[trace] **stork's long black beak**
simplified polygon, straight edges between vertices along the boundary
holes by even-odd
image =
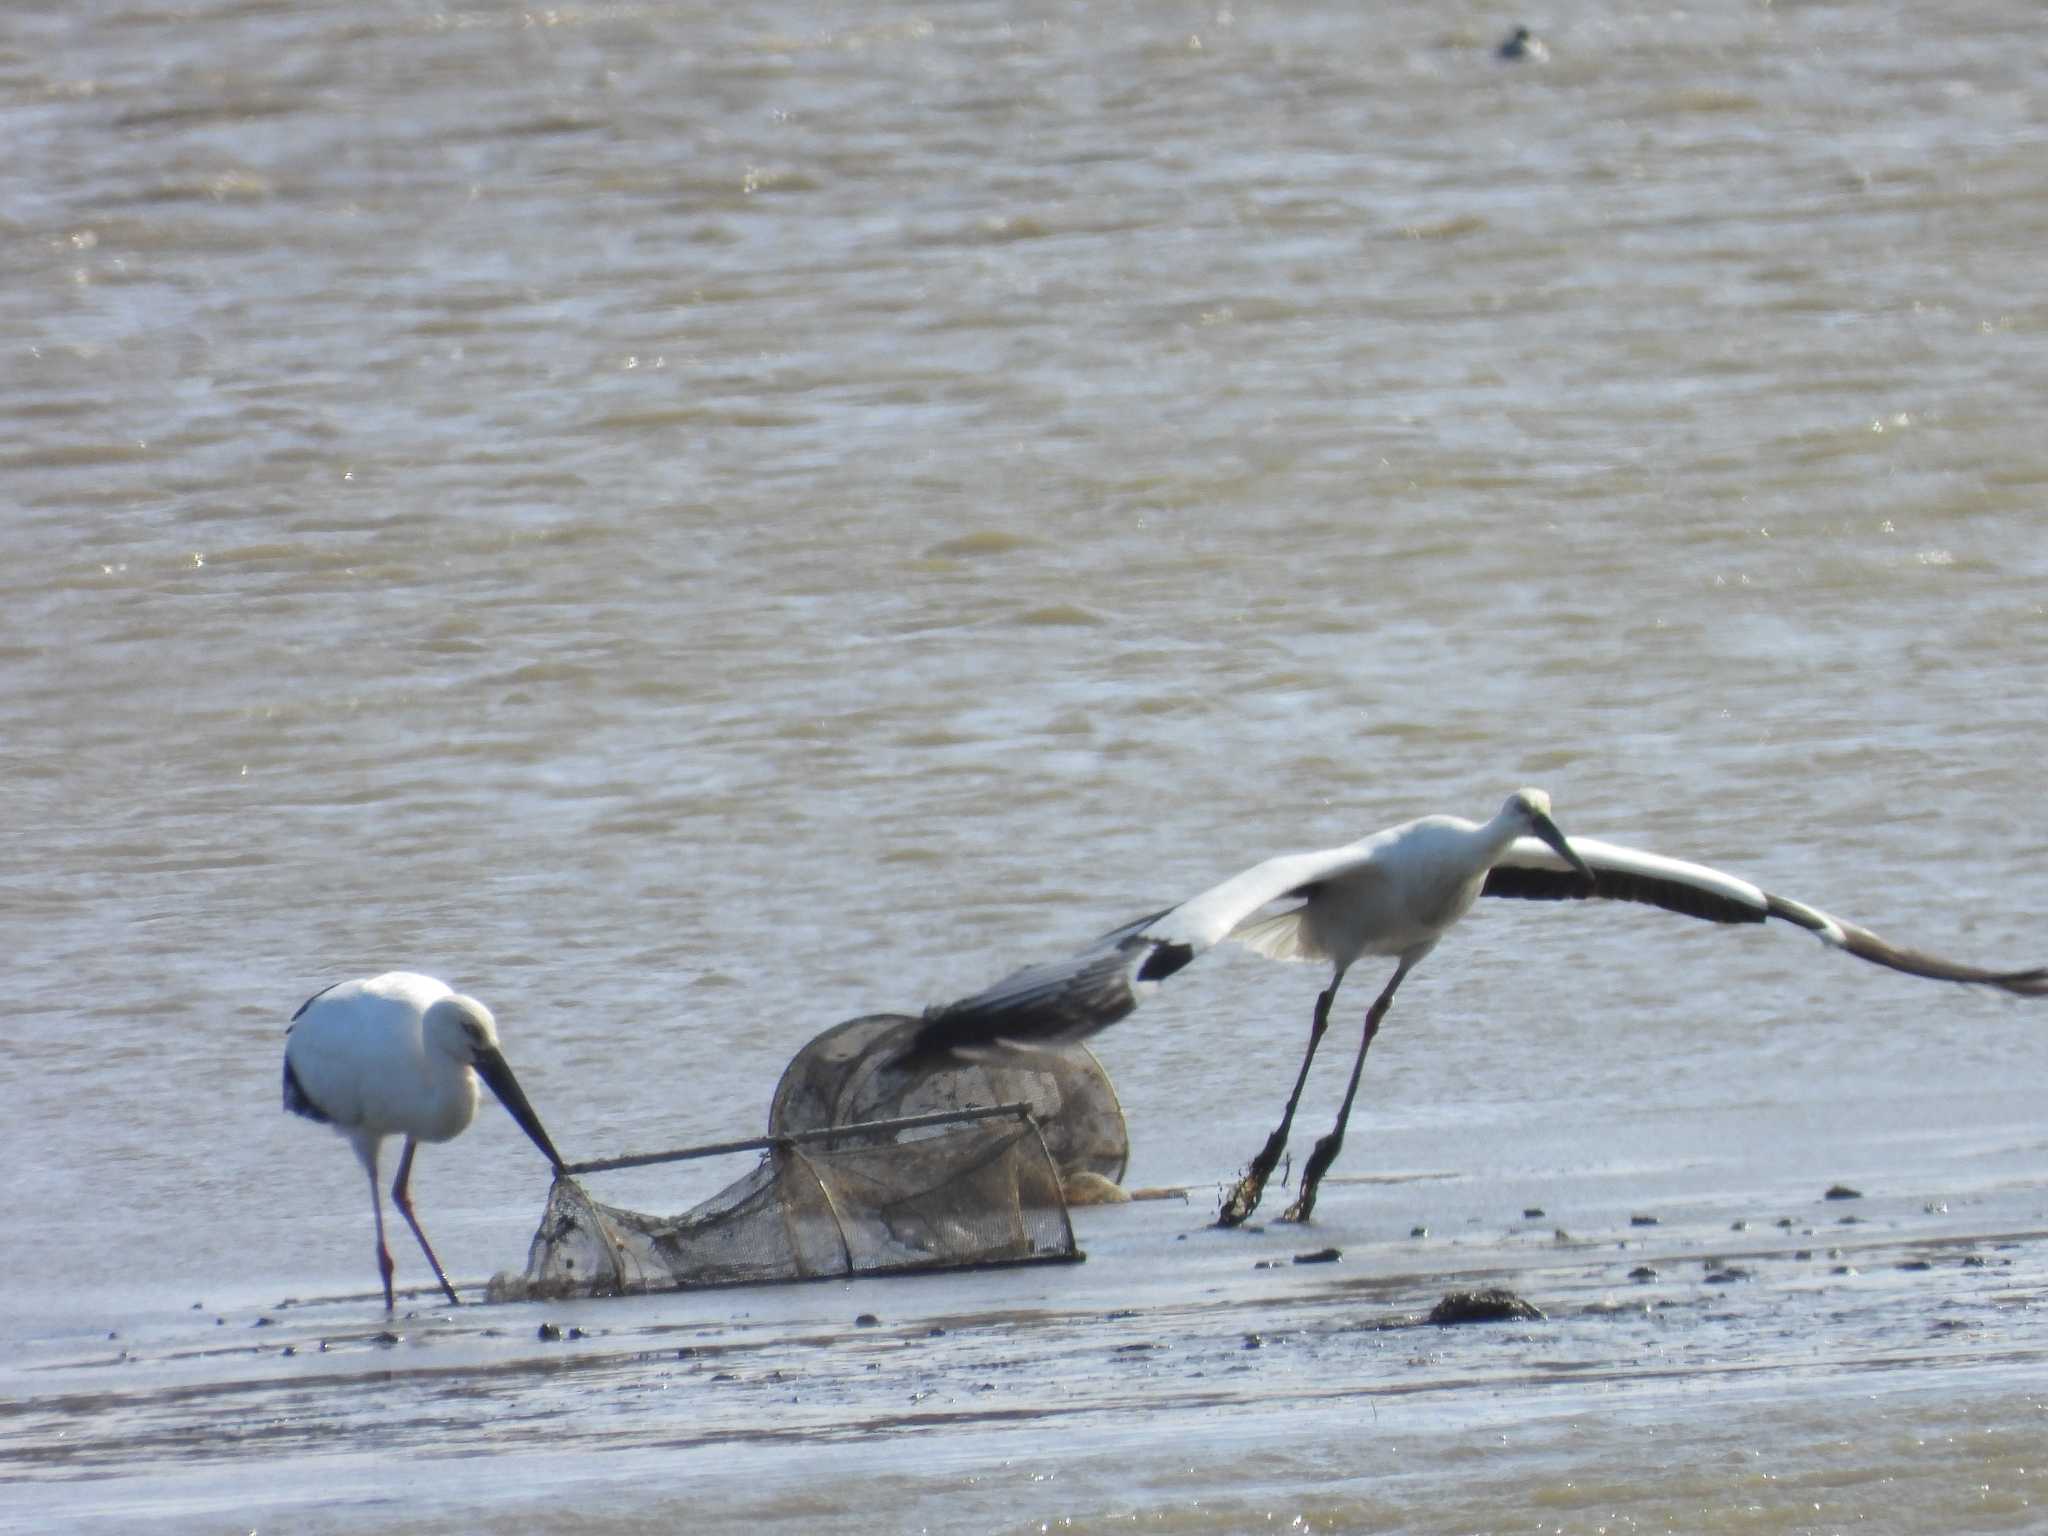
[[[517,1081],[509,1065],[498,1050],[486,1048],[476,1055],[473,1065],[480,1079],[489,1086],[517,1123],[547,1158],[552,1168],[559,1173],[564,1164]]]
[[[1533,818],[1531,825],[1537,836],[1579,873],[1589,890],[1595,885],[1595,877],[1593,871],[1570,845],[1562,832],[1551,818],[1538,812]]]

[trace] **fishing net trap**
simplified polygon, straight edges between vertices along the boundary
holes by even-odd
[[[1120,1179],[1129,1151],[1122,1113],[1106,1074],[1085,1046],[1032,1055],[905,1065],[903,1048],[919,1020],[897,1014],[851,1020],[817,1036],[788,1064],[774,1093],[767,1136],[571,1165],[555,1181],[522,1275],[501,1275],[490,1284],[494,1301],[603,1295],[1079,1259],[1063,1186],[1076,1175]],[[678,1216],[655,1215],[598,1202],[580,1182],[593,1174],[748,1152],[761,1154],[747,1174]]]

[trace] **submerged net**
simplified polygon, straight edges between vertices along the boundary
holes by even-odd
[[[521,1276],[500,1275],[491,1285],[492,1300],[595,1295],[1077,1259],[1062,1178],[1080,1171],[1120,1177],[1128,1151],[1120,1107],[1098,1063],[1082,1048],[996,1065],[946,1062],[912,1071],[896,1060],[913,1019],[876,1015],[839,1025],[816,1038],[793,1060],[776,1089],[769,1137],[573,1166],[555,1182]],[[716,1195],[678,1216],[651,1215],[598,1202],[578,1181],[591,1173],[752,1150],[763,1153],[756,1167]]]

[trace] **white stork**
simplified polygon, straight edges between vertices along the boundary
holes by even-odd
[[[388,1136],[403,1135],[405,1143],[391,1193],[452,1305],[459,1301],[414,1212],[407,1185],[418,1142],[447,1142],[469,1127],[479,1102],[478,1079],[485,1081],[557,1172],[563,1163],[501,1053],[492,1013],[481,1003],[424,974],[396,972],[337,984],[309,998],[294,1014],[287,1036],[283,1073],[284,1109],[332,1127],[350,1141],[370,1180],[379,1266],[387,1312],[393,1309],[393,1263],[386,1244],[378,1183],[380,1146]]]
[[[1547,794],[1522,788],[1485,824],[1441,814],[1404,823],[1339,848],[1269,858],[1178,906],[1117,928],[1071,958],[1022,968],[983,992],[930,1010],[910,1052],[919,1056],[1007,1043],[1029,1048],[1080,1039],[1126,1016],[1162,982],[1220,940],[1232,939],[1274,959],[1327,961],[1334,974],[1316,1002],[1307,1051],[1279,1125],[1222,1205],[1219,1225],[1238,1226],[1253,1212],[1279,1158],[1338,987],[1352,963],[1364,956],[1392,957],[1396,969],[1366,1014],[1363,1037],[1335,1128],[1315,1145],[1284,1221],[1308,1220],[1319,1182],[1339,1151],[1367,1051],[1400,983],[1481,895],[1542,899],[1602,898],[1647,903],[1689,916],[1725,923],[1784,920],[1863,960],[1922,977],[1990,986],[2021,996],[2048,996],[2048,968],[1990,971],[1893,945],[1865,929],[1708,867],[1591,839],[1566,840],[1551,819]]]

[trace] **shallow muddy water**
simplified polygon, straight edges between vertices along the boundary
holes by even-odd
[[[2037,1527],[2048,1429],[2042,1289],[2048,1222],[2036,1194],[1986,1188],[1950,1203],[1816,1198],[1745,1218],[1701,1205],[1637,1213],[1617,1227],[1574,1231],[1533,1215],[1345,1249],[1286,1227],[1223,1234],[1180,1201],[1085,1213],[1086,1262],[980,1274],[451,1310],[417,1296],[386,1329],[361,1296],[150,1319],[106,1341],[48,1340],[15,1367],[0,1459],[47,1517],[113,1525],[138,1516],[193,1531],[266,1510],[260,1529],[514,1530],[553,1520],[795,1529],[841,1515],[890,1530],[1534,1529],[1539,1530],[2027,1530]],[[1543,1320],[1433,1327],[1426,1313],[1443,1294],[1498,1285],[1541,1307]],[[1450,1212],[1478,1193],[1447,1179],[1434,1198]]]

